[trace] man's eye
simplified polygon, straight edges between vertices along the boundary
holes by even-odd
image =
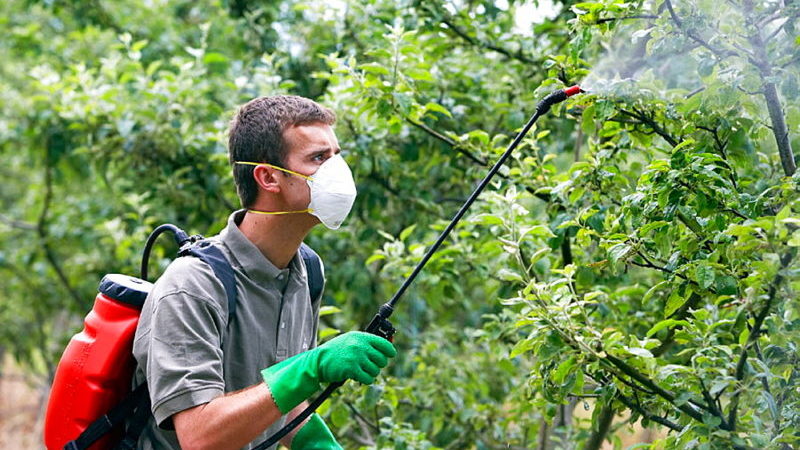
[[[324,154],[318,154],[314,156],[313,156],[312,160],[317,161],[323,161],[326,159]]]

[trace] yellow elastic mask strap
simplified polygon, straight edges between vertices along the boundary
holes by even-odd
[[[294,211],[273,211],[275,212],[263,211],[250,209],[246,210],[251,213],[261,214],[268,215],[280,215],[284,214],[305,213],[309,213],[313,212],[313,210],[309,208],[309,209]]]
[[[307,176],[284,168],[270,164],[266,163],[247,162],[239,161],[234,163],[236,164],[249,165],[254,166],[258,166],[262,165],[266,166],[289,173],[303,178],[311,181],[311,178]],[[310,213],[314,211],[309,208],[308,209],[295,211],[264,211],[249,209],[247,211],[252,213],[268,215],[278,215],[300,213]]]
[[[281,167],[266,163],[262,163],[242,161],[236,161],[235,164],[247,165],[256,166],[266,166],[288,173],[298,176],[307,180],[313,180],[309,176],[301,174],[297,172],[286,169]],[[302,210],[297,212],[303,212]]]

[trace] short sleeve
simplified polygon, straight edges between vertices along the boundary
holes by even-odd
[[[171,416],[180,411],[209,402],[224,393],[222,338],[226,323],[225,317],[218,301],[188,291],[184,288],[148,298],[142,319],[148,322],[140,325],[134,345],[134,355],[145,376],[149,389],[153,414],[158,425],[163,428],[172,429]]]

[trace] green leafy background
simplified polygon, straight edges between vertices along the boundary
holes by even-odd
[[[637,448],[790,448],[800,445],[800,276],[795,256],[800,243],[800,176],[791,169],[800,134],[798,3],[786,1],[728,0],[564,2],[361,0],[335,2],[212,0],[11,0],[0,4],[0,145],[2,185],[0,192],[0,348],[46,387],[68,338],[79,329],[104,273],[137,273],[144,238],[159,223],[173,222],[195,233],[214,234],[237,205],[226,154],[226,128],[237,106],[256,96],[284,93],[308,96],[337,111],[336,133],[359,186],[359,196],[346,226],[337,232],[315,229],[307,240],[325,259],[328,278],[321,338],[362,326],[397,288],[547,92],[586,80],[593,91],[564,102],[540,121],[406,295],[394,318],[400,355],[373,387],[349,384],[321,411],[346,448],[599,448],[604,439],[619,448],[619,431],[637,422],[658,432],[656,439]],[[153,254],[162,271],[176,251],[165,243]]]

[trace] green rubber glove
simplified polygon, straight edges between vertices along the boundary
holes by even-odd
[[[261,373],[280,412],[286,414],[321,388],[319,384],[337,382],[353,379],[364,384],[372,384],[382,368],[388,364],[388,359],[396,355],[396,350],[390,342],[380,337],[368,333],[353,331],[339,336],[314,349],[299,354],[263,370]]]
[[[308,421],[297,433],[292,440],[291,445],[291,450],[342,450],[343,447],[336,441],[333,435],[319,415],[315,413],[311,415]]]

